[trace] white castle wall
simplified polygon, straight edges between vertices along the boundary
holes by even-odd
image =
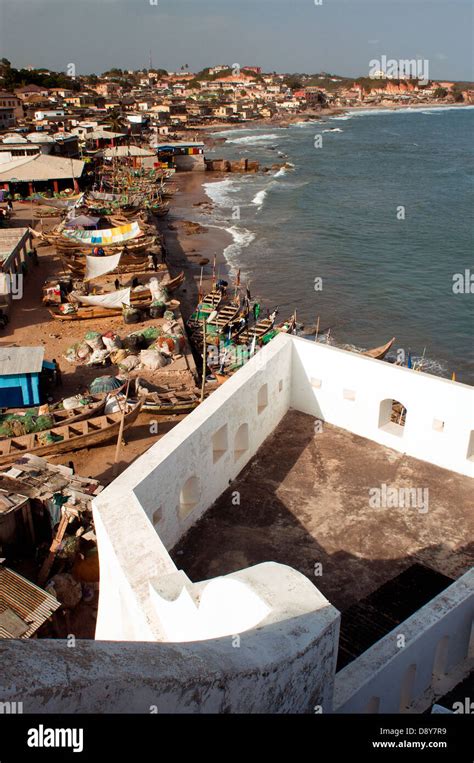
[[[339,614],[308,579],[284,565],[266,563],[210,581],[194,582],[175,566],[167,552],[233,482],[291,406],[385,445],[462,474],[472,474],[474,463],[467,458],[474,421],[472,388],[281,334],[217,391],[126,470],[92,502],[100,554],[101,580],[96,642],[65,650],[59,643],[30,642],[15,649],[15,641],[2,645],[4,661],[3,700],[14,699],[17,684],[24,685],[33,667],[47,660],[47,670],[35,671],[36,685],[25,700],[25,712],[149,712],[149,704],[165,712],[312,712],[315,704],[330,712],[338,641]],[[417,634],[428,632],[432,641],[466,622],[467,603],[448,598],[433,614],[436,623],[415,617],[401,625],[417,650]],[[374,679],[385,683],[370,688],[383,696],[392,679],[392,652],[383,653],[375,664],[357,662],[349,695],[337,694],[336,708],[372,700],[358,690]],[[380,420],[382,400],[397,399],[408,408],[407,423],[402,432]],[[443,422],[442,432],[433,428],[434,419]],[[420,661],[423,655],[419,652],[406,658]]]
[[[459,677],[459,671],[466,670],[474,655],[469,653],[474,615],[474,570],[471,570],[339,672],[336,676],[334,699],[334,711],[342,713],[398,713],[417,703],[424,710],[432,703],[435,684],[450,674]],[[443,693],[452,687],[448,684]]]
[[[379,361],[351,352],[297,338],[292,338],[293,349],[291,406],[356,434],[414,457],[467,476],[474,476],[474,391],[472,387],[406,368]],[[406,424],[404,428],[381,422],[382,403],[394,399],[407,408]]]
[[[16,701],[21,694],[24,713],[291,713],[331,711],[339,620],[336,612],[308,580],[295,571],[281,565],[263,564],[252,568],[252,585],[259,596],[264,597],[271,611],[258,627],[236,636],[182,643],[147,642],[77,641],[72,649],[65,641],[39,640],[3,640],[2,645],[1,702]],[[250,571],[244,571],[239,576],[243,583]]]

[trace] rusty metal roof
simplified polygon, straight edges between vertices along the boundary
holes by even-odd
[[[17,573],[5,567],[0,564],[0,638],[28,638],[60,607],[60,603],[52,596]]]

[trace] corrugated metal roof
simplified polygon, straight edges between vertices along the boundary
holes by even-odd
[[[0,165],[0,181],[3,182],[36,182],[63,179],[69,179],[81,177],[85,164],[83,161],[69,158],[52,156],[40,153],[33,156],[26,157],[22,157]]]
[[[0,259],[4,259],[8,257],[17,246],[22,243],[26,243],[28,241],[30,234],[29,228],[5,228],[0,230]]]
[[[0,565],[0,638],[28,638],[60,607],[60,603],[52,596],[20,575]]]
[[[0,376],[25,374],[28,373],[37,373],[41,372],[44,355],[44,347],[5,347],[0,349]]]

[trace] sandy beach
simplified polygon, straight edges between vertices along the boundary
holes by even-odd
[[[185,286],[180,289],[181,311],[185,321],[194,310],[198,302],[199,286],[202,270],[202,294],[207,293],[211,289],[214,257],[216,262],[216,276],[229,281],[229,270],[224,254],[225,248],[232,243],[232,236],[224,229],[212,225],[192,224],[197,212],[201,215],[212,212],[212,204],[203,187],[205,183],[222,180],[222,173],[202,172],[176,173],[173,179],[179,189],[173,198],[168,218],[159,221],[158,226],[164,238],[168,254],[168,262],[172,276],[184,269],[186,275]]]

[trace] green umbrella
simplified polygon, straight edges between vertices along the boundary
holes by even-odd
[[[124,382],[116,377],[112,376],[104,375],[93,380],[91,384],[89,389],[92,394],[96,394],[104,392],[110,392],[119,388],[123,386]]]

